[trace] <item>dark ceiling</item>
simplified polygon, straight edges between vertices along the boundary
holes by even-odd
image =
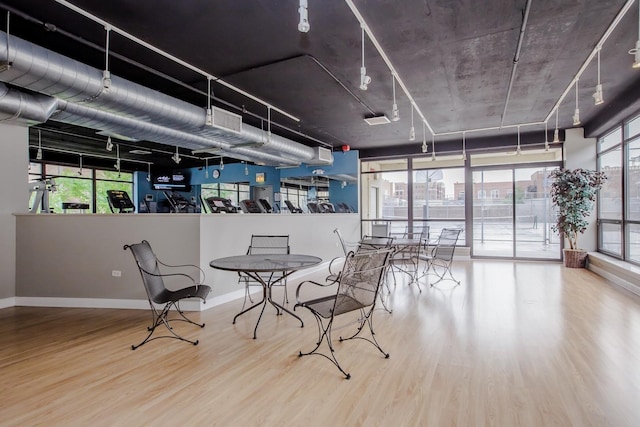
[[[395,85],[401,120],[378,126],[368,126],[363,119],[376,113],[391,116],[393,76],[368,36],[365,42],[365,64],[372,81],[367,91],[360,90],[361,30],[358,20],[345,0],[308,0],[309,33],[298,32],[298,0],[194,0],[186,1],[164,0],[72,0],[74,4],[125,31],[300,118],[299,123],[272,111],[273,132],[313,147],[323,142],[336,149],[346,144],[366,155],[419,154],[423,134],[421,118],[415,113],[416,141],[409,142],[411,104],[400,87]],[[532,0],[507,109],[505,105],[526,4],[526,0],[354,0],[356,6],[436,135],[453,132],[436,138],[437,142],[448,142],[452,149],[461,145],[461,131],[544,121],[624,4],[625,0]],[[635,98],[640,82],[640,71],[630,68],[634,58],[626,52],[634,47],[638,30],[638,7],[636,1],[607,40],[601,52],[601,76],[606,104],[596,107],[591,96],[597,83],[597,64],[593,60],[580,79],[579,100],[582,125],[591,137],[611,126],[624,113],[640,107]],[[7,0],[2,3],[13,10],[10,23],[11,34],[96,67],[104,69],[105,28],[52,0]],[[111,73],[206,108],[206,78],[112,32],[110,40]],[[51,122],[39,126],[61,132],[43,131],[43,142],[69,149],[104,151],[104,138],[93,131]],[[265,107],[214,82],[212,86],[215,105],[243,115],[244,121],[260,128],[268,115]],[[512,140],[516,128],[466,133],[468,150],[488,140]],[[571,88],[559,109],[559,127],[571,128],[576,96]],[[544,142],[544,125],[522,128],[524,142]],[[142,141],[133,144],[162,151],[153,161],[159,164],[168,161],[173,148]],[[49,31],[42,23],[54,24],[58,31]],[[555,115],[549,122],[550,129],[555,125]],[[431,142],[431,134],[427,129],[426,140]],[[78,133],[92,138],[77,138]]]

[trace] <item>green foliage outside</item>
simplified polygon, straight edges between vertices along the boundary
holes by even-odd
[[[93,212],[93,169],[47,164],[46,169],[46,176],[55,180],[55,190],[49,194],[49,205],[54,213],[63,213],[62,202],[84,203],[89,205],[88,213]],[[95,170],[96,213],[111,213],[106,196],[106,190],[125,190],[132,196],[133,188],[133,175],[129,173],[120,173],[116,171]],[[36,179],[36,175],[30,175],[30,179]]]

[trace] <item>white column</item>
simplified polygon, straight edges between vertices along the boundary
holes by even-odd
[[[6,123],[0,123],[0,186],[1,190],[0,205],[0,241],[2,245],[0,252],[0,308],[12,305],[15,296],[16,270],[16,221],[13,213],[27,212],[29,199],[28,186],[28,126]]]
[[[565,130],[564,156],[565,156],[564,164],[567,169],[572,169],[581,168],[585,169],[596,170],[596,148],[597,138],[584,138],[584,132],[583,128],[574,128]],[[594,209],[588,219],[589,223],[586,232],[578,237],[578,246],[587,251],[593,251],[597,250],[597,205],[594,205]]]

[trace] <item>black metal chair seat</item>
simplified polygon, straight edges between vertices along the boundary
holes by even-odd
[[[314,354],[322,356],[330,360],[349,380],[350,376],[340,365],[336,358],[331,337],[331,333],[333,322],[336,316],[350,312],[359,311],[358,326],[354,334],[346,338],[340,337],[340,341],[355,339],[363,339],[373,344],[387,359],[390,355],[382,349],[376,340],[372,324],[372,315],[382,279],[387,268],[392,249],[366,250],[359,249],[357,253],[351,252],[346,257],[343,268],[336,281],[329,281],[325,283],[310,281],[301,282],[296,291],[296,303],[294,310],[298,307],[303,307],[309,310],[315,316],[318,326],[318,338],[315,348],[306,353],[299,352],[299,357]],[[304,301],[300,299],[301,289],[309,285],[328,287],[337,284],[337,291],[333,294]],[[325,340],[331,352],[325,354],[318,351],[321,345]],[[367,324],[372,338],[358,336]]]
[[[164,304],[168,302],[191,298],[200,298],[204,301],[211,291],[211,287],[207,285],[201,285],[195,286],[195,285],[174,291],[167,289],[164,290],[153,299],[153,302],[159,304]]]
[[[189,298],[199,298],[206,303],[206,298],[211,291],[211,287],[203,284],[204,278],[204,271],[195,265],[171,265],[161,262],[156,256],[147,240],[138,243],[124,246],[124,250],[130,249],[139,269],[151,309],[152,317],[152,325],[147,328],[149,332],[147,336],[140,344],[131,346],[133,350],[150,341],[161,338],[172,338],[198,345],[198,340],[192,341],[177,334],[170,323],[177,321],[189,323],[203,328],[206,324],[195,322],[186,317],[179,305],[180,301]],[[190,286],[174,290],[166,288],[164,281],[164,277],[176,277],[190,282]],[[182,272],[166,274],[161,273],[160,266],[167,269],[177,269],[194,268],[198,270],[201,277],[197,280],[188,274]],[[152,337],[156,328],[163,324],[171,334]],[[178,312],[179,318],[170,319],[169,314],[172,307]],[[163,305],[160,309],[155,305]]]
[[[319,298],[306,302],[300,303],[298,306],[307,308],[315,312],[322,317],[326,319],[345,313],[360,309],[365,307],[365,305],[352,297],[345,295],[333,295]]]

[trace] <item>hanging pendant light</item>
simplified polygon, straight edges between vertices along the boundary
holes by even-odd
[[[575,84],[575,111],[573,117],[573,125],[576,126],[580,125],[580,118],[578,102],[578,93],[579,95],[578,84],[579,80],[576,79]]]
[[[594,103],[596,106],[601,104],[604,103],[603,97],[603,93],[601,81],[600,70],[600,48],[598,48],[597,55],[597,83],[596,90],[593,95],[592,95],[594,99]]]
[[[549,150],[548,132],[548,123],[549,122],[545,121],[545,144],[544,148],[547,153]]]
[[[105,69],[103,70],[102,85],[102,94],[109,94],[111,90],[111,77],[109,69],[109,48],[110,34],[111,28],[108,24],[105,28],[106,32],[105,60]]]
[[[394,75],[392,75],[393,98],[392,113],[391,121],[398,121],[399,119],[399,112],[396,100],[396,96],[395,83],[396,80]]]
[[[298,30],[303,33],[307,33],[310,29],[310,26],[308,18],[308,4],[307,0],[300,0],[298,9],[300,18],[298,26]]]
[[[38,147],[36,155],[36,159],[38,160],[42,160],[43,156],[43,153],[41,143],[41,132],[42,131],[38,130]]]
[[[435,135],[436,134],[432,133],[432,150],[431,161],[435,161],[436,160],[435,143]]]
[[[148,163],[148,173],[146,178],[147,182],[151,182],[151,163]]]
[[[219,169],[222,170],[224,170],[224,165],[223,158],[221,155],[220,160]]]
[[[414,117],[414,107],[412,103],[411,114],[411,126],[409,134],[409,139],[410,141],[414,141],[416,136],[415,136]]]
[[[208,158],[205,158],[205,178],[209,179],[208,164]]]
[[[181,158],[179,154],[179,150],[177,145],[175,154],[171,157],[173,161],[177,164],[178,164],[181,162]]]
[[[520,136],[520,127],[518,124],[517,129],[517,144],[516,155],[521,155],[521,151]]]
[[[82,154],[79,154],[79,168],[78,175],[81,176],[83,175],[83,158]]]
[[[428,149],[428,147],[426,141],[426,126],[423,120],[423,140],[421,149],[423,153],[427,153]]]
[[[467,158],[466,151],[466,132],[463,131],[462,134],[462,160],[466,162]]]
[[[208,87],[207,92],[207,107],[206,112],[205,125],[209,126],[213,126],[213,111],[211,105],[211,78],[209,75],[207,78],[207,83]]]
[[[367,90],[368,86],[371,82],[371,77],[367,75],[366,71],[365,62],[365,31],[364,26],[361,26],[362,38],[362,63],[360,77],[360,90]]]
[[[558,120],[558,111],[559,105],[556,109],[556,113],[555,126],[553,143],[559,143],[560,141],[559,137]]]

